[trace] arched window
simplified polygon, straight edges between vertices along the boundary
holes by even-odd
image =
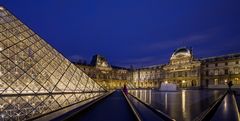
[[[218,83],[218,79],[214,79],[214,85],[218,85],[219,81]]]
[[[214,75],[218,75],[219,73],[220,72],[216,69],[215,71],[214,69]]]

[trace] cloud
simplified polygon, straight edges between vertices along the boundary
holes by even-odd
[[[71,55],[73,56],[69,56],[68,59],[73,62],[76,62],[80,60],[86,60],[83,56],[77,55]]]
[[[151,56],[148,57],[136,58],[135,58],[124,60],[120,60],[122,61],[114,62],[121,66],[125,66],[126,67],[132,65],[135,67],[149,66],[151,65],[162,64],[164,64],[160,62],[164,62],[168,61],[168,58],[159,58]]]
[[[178,39],[174,40],[167,40],[151,44],[142,48],[144,48],[144,50],[151,51],[162,50],[166,49],[179,47],[183,46],[187,46],[191,45],[190,46],[206,42],[208,40],[209,36],[208,34],[202,34],[198,35],[193,35]]]
[[[142,57],[144,58],[140,58],[128,59],[124,61],[121,62],[125,63],[143,63],[148,62],[154,60],[154,57]]]
[[[200,49],[200,51],[195,52],[201,57],[205,57],[218,56],[228,54],[235,53],[239,53],[240,50],[238,42],[240,38],[240,35],[238,35],[234,37],[230,39],[231,38],[219,38],[219,41],[216,43],[214,43],[214,46],[211,46],[207,48],[203,46],[204,47],[199,47]]]
[[[202,44],[209,42],[209,39],[210,41],[212,37],[220,33],[223,29],[222,27],[216,27],[207,30],[203,32],[196,33],[194,34],[188,35],[184,37],[168,40],[162,40],[155,43],[152,43],[146,46],[147,45],[142,46],[142,50],[145,51],[150,51],[148,52],[162,50],[166,49],[179,47],[186,46],[192,46]]]

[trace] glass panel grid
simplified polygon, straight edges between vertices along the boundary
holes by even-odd
[[[36,34],[5,9],[0,10],[0,96],[0,121],[5,120],[24,120],[47,113],[90,98],[103,94],[105,90],[84,73],[72,64],[65,58]]]

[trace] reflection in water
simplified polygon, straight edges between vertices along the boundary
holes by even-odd
[[[82,93],[66,94],[62,94],[42,95],[27,95],[7,96],[1,96],[0,99],[0,121],[9,120],[25,120],[34,117],[51,112],[61,108],[63,108],[72,104],[85,100],[98,96],[102,95],[104,93],[100,92],[95,92],[97,93]]]
[[[147,103],[151,104],[152,98],[152,90],[150,90],[149,93],[149,102]],[[147,95],[147,92],[146,93]]]
[[[144,96],[145,102],[149,102],[147,100],[147,93],[145,89],[144,92]]]
[[[186,118],[186,91],[184,89],[182,92],[182,107],[183,117]]]
[[[168,103],[167,105],[168,99],[168,93],[165,93],[165,110],[167,110],[167,107]]]
[[[207,109],[209,105],[213,103],[217,98],[223,94],[223,91],[215,90],[183,90],[175,92],[162,92],[154,90],[130,90],[129,92],[143,101],[160,110],[164,112],[170,116],[178,121],[190,121],[195,119],[202,112]],[[145,96],[146,97],[148,98],[146,100]]]
[[[227,110],[227,101],[224,101],[224,112],[228,111]]]
[[[152,90],[129,90],[129,93],[133,94],[134,96],[138,97],[143,101],[149,104],[151,104],[152,100]]]

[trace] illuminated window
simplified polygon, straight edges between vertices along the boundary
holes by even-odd
[[[240,82],[239,78],[235,78],[235,84],[240,84]]]
[[[219,71],[218,70],[214,70],[214,75],[218,75],[219,73]]]
[[[239,68],[234,68],[234,74],[239,74]]]
[[[214,79],[214,85],[218,85],[219,81],[218,83],[218,79]]]

